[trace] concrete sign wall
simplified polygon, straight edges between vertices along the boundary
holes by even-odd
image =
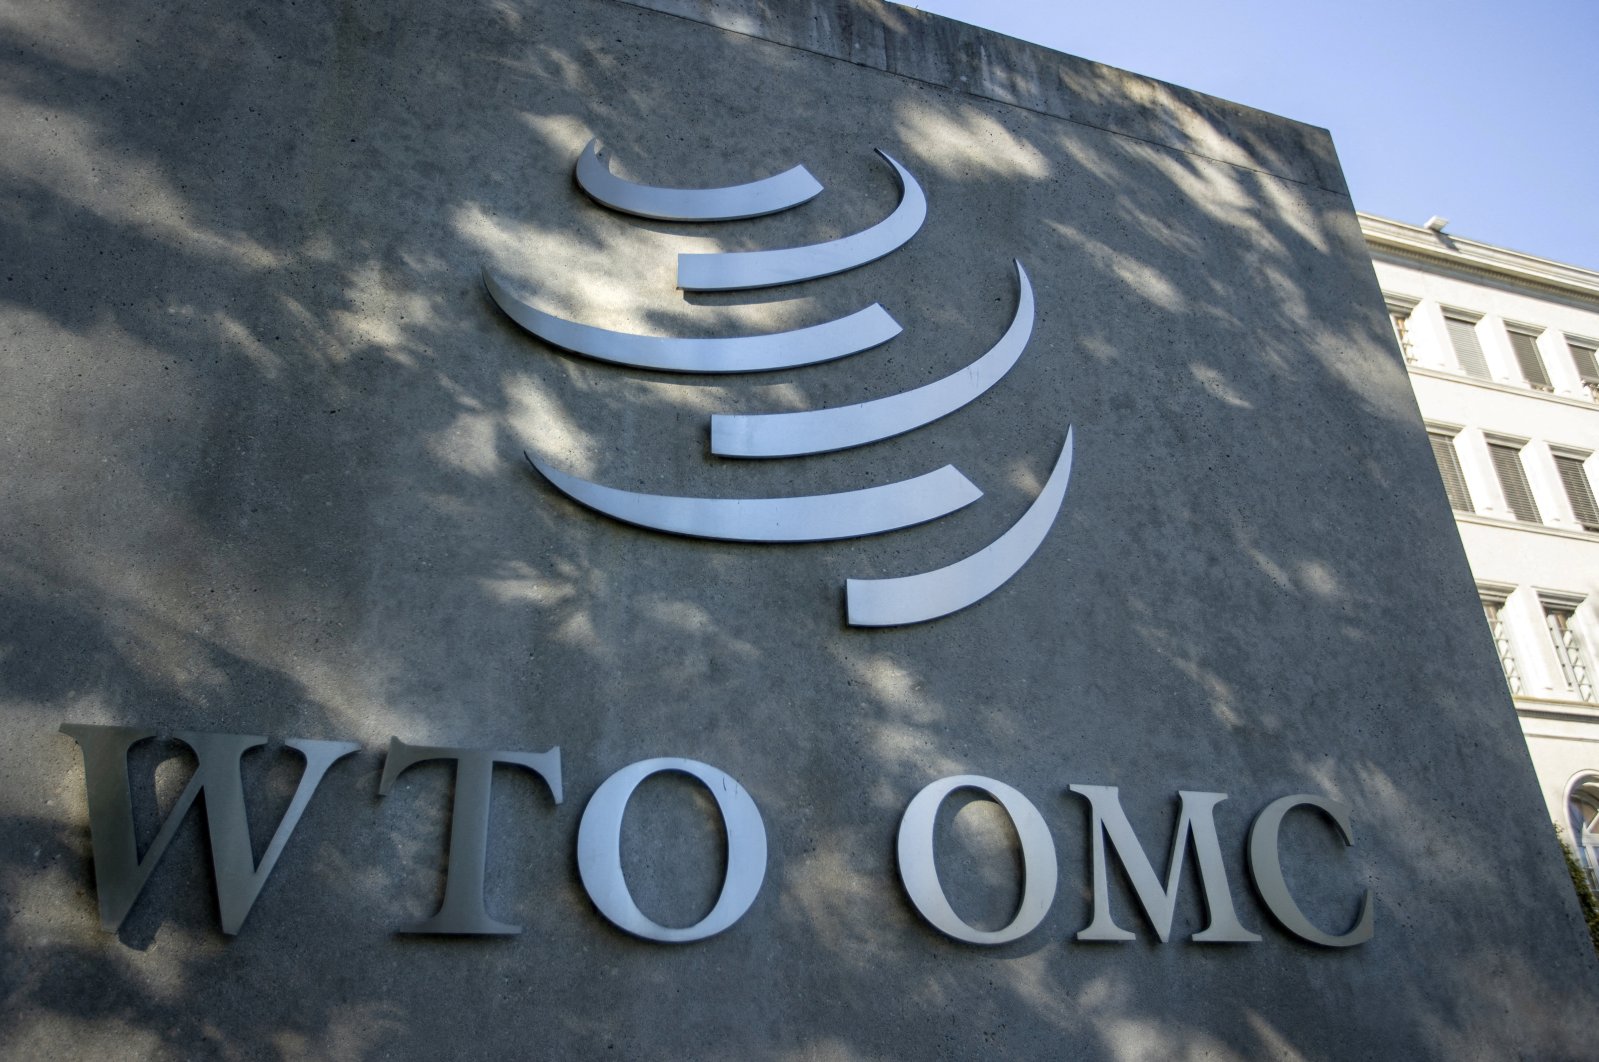
[[[13,1057],[972,1057],[1559,1057],[1585,1054],[1593,967],[1328,136],[1322,131],[896,7],[868,3],[100,4],[70,0],[6,15],[0,277],[0,706],[2,1052]],[[793,332],[872,312],[875,337],[834,325],[826,359],[805,338],[760,348],[815,364],[693,374],[615,364],[535,337],[506,312],[516,306],[612,335],[715,340]],[[805,167],[821,193],[741,221],[637,217],[584,194],[573,169],[593,138],[617,185],[722,189]],[[848,448],[755,459],[727,454],[712,420],[883,401]],[[905,626],[859,626],[858,587],[945,569],[973,604]],[[717,291],[677,258],[834,244],[801,253],[804,279]],[[623,341],[632,350],[743,358],[752,347]]]

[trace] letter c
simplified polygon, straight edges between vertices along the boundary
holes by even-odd
[[[1290,810],[1300,806],[1316,807],[1330,817],[1338,827],[1346,845],[1353,845],[1349,807],[1341,802],[1310,794],[1300,794],[1279,798],[1261,811],[1251,827],[1248,848],[1250,871],[1258,891],[1268,910],[1285,929],[1304,940],[1328,947],[1348,947],[1367,942],[1373,936],[1373,910],[1372,895],[1369,889],[1363,895],[1360,913],[1354,926],[1345,934],[1335,935],[1324,932],[1307,919],[1288,890],[1282,871],[1279,846],[1279,833],[1283,819]]]

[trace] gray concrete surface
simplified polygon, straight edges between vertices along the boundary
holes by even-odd
[[[1589,1056],[1594,968],[1326,133],[902,9],[862,3],[119,4],[69,0],[5,9],[0,216],[0,586],[1,1052],[14,1058],[534,1057],[721,1058],[1552,1058]],[[237,939],[219,934],[199,816],[189,819],[119,934],[98,929],[81,764],[62,721],[358,740],[364,749],[331,771]],[[644,945],[608,927],[577,882],[573,844],[584,801],[618,767],[661,754],[703,759],[739,778],[764,812],[772,853],[761,897],[733,930],[693,946]],[[988,951],[943,940],[908,907],[894,874],[897,817],[927,781],[964,771],[994,776],[1027,793],[1055,832],[1063,887],[1043,927],[1020,943]],[[955,463],[988,494],[951,519],[866,541],[766,548],[655,536],[578,510],[526,471],[524,448],[581,475],[633,490],[754,496],[849,490]],[[542,308],[625,330],[733,335],[815,322],[879,300],[906,326],[900,340],[852,360],[769,376],[698,381],[605,367],[541,347],[497,313],[476,280],[485,263],[516,279]],[[1086,809],[1069,783],[1115,785],[1161,870],[1179,788],[1228,792],[1217,818],[1240,916],[1262,943],[1210,948],[1185,940],[1204,923],[1191,868],[1171,944],[1159,944],[1118,881],[1116,915],[1141,938],[1117,947],[1072,942],[1089,917]],[[1002,385],[937,426],[856,452],[748,465],[707,456],[709,413],[836,404],[901,390],[950,373],[991,344],[1011,312],[1011,257],[1030,270],[1041,309],[1032,347]],[[392,734],[413,742],[564,751],[565,803],[518,771],[496,779],[487,904],[525,934],[495,941],[397,937],[395,928],[431,914],[441,894],[450,774],[417,766],[380,800],[381,751]],[[924,571],[980,549],[1025,509],[1070,424],[1078,461],[1060,523],[1021,576],[975,609],[924,627],[858,632],[842,626],[842,579]],[[887,212],[894,186],[872,147],[903,160],[928,191],[929,223],[904,250],[850,274],[765,293],[683,297],[671,284],[676,251],[791,245],[853,232]],[[1331,924],[1365,886],[1377,895],[1376,938],[1341,953],[1300,945],[1270,922],[1240,871],[1248,818],[1275,797],[1304,790],[1352,804],[1357,847],[1307,828],[1289,852],[1303,906]],[[828,189],[801,211],[712,229],[625,219],[586,202],[569,177],[578,149],[598,133],[628,178],[687,186],[737,182],[804,162]],[[720,842],[695,786],[657,778],[636,797],[623,848],[640,906],[663,922],[691,922],[713,898]],[[1016,900],[1004,823],[982,802],[947,811],[943,863],[958,910],[993,926]],[[145,836],[187,775],[168,741],[133,757]],[[289,757],[247,760],[259,849],[298,775]]]

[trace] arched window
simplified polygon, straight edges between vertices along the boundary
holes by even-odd
[[[1580,863],[1589,878],[1590,884],[1599,890],[1599,772],[1584,772],[1575,776],[1568,785],[1566,804],[1568,823],[1574,850]]]

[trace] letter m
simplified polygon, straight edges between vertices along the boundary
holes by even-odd
[[[1136,935],[1117,926],[1110,913],[1106,851],[1106,840],[1115,850],[1147,917],[1163,943],[1169,939],[1188,842],[1192,837],[1210,924],[1191,938],[1197,942],[1258,942],[1261,938],[1240,925],[1232,903],[1213,817],[1215,805],[1226,799],[1226,794],[1180,791],[1181,810],[1172,845],[1166,884],[1162,886],[1121,805],[1117,787],[1072,784],[1069,789],[1085,797],[1092,804],[1093,922],[1076,936],[1083,941],[1131,941]]]
[[[267,743],[262,736],[185,732],[174,735],[196,753],[197,767],[142,859],[138,858],[127,760],[132,745],[153,736],[154,732],[125,727],[66,724],[60,730],[75,740],[83,754],[96,884],[102,927],[110,932],[119,929],[188,812],[202,792],[223,932],[237,934],[323,776],[333,763],[359,748],[356,743],[291,739],[285,744],[303,754],[306,762],[298,787],[258,866],[253,859],[240,764],[244,752]]]

